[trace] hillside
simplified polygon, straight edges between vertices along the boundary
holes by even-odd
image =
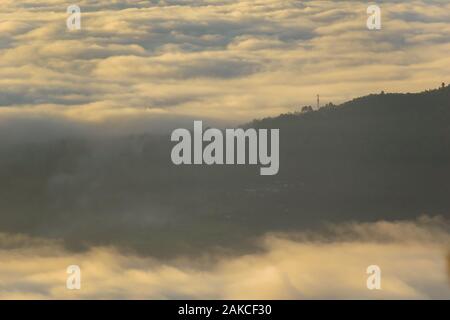
[[[317,111],[300,114],[285,115],[253,122],[258,127],[280,128],[282,134],[281,143],[280,180],[301,182],[303,187],[295,190],[296,199],[310,210],[332,212],[357,219],[359,215],[367,215],[376,218],[397,218],[419,213],[448,214],[450,207],[450,202],[448,198],[450,166],[450,86],[445,88],[413,94],[387,94],[371,95],[353,100],[332,108],[323,108]]]
[[[443,89],[414,94],[384,94],[362,97],[340,105],[302,114],[291,114],[255,121],[251,124],[261,128],[280,128],[280,170],[277,176],[260,176],[256,166],[174,166],[170,160],[171,144],[168,137],[151,135],[119,137],[96,141],[84,138],[2,146],[0,162],[0,211],[14,214],[0,214],[0,231],[11,231],[60,238],[71,248],[81,248],[89,244],[109,244],[132,247],[139,251],[163,255],[179,252],[198,251],[200,247],[237,246],[242,249],[251,244],[251,239],[268,231],[293,231],[316,227],[323,222],[356,220],[367,221],[415,218],[422,214],[450,216],[450,86]]]

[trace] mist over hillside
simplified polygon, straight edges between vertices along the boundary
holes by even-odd
[[[449,216],[450,205],[450,87],[414,94],[381,94],[365,96],[337,106],[329,106],[313,112],[288,114],[255,121],[245,127],[280,128],[280,172],[274,176],[260,176],[258,166],[174,166],[170,158],[171,147],[170,136],[154,133],[90,138],[84,135],[17,143],[3,143],[0,150],[0,232],[24,233],[36,236],[62,239],[69,249],[82,249],[94,245],[112,245],[154,255],[186,254],[216,247],[244,250],[252,245],[254,238],[268,232],[308,230],[329,222],[413,219],[424,214]]]

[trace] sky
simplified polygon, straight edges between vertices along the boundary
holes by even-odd
[[[40,144],[35,151],[31,145],[66,136],[82,137],[87,140],[99,135],[159,132],[197,119],[220,125],[244,123],[253,119],[299,111],[303,105],[316,105],[316,95],[320,94],[322,104],[332,102],[336,104],[371,93],[388,92],[414,92],[438,87],[443,82],[450,82],[450,4],[448,0],[378,1],[382,14],[382,30],[372,31],[366,27],[368,1],[232,0],[115,0],[76,0],[81,9],[81,30],[68,30],[66,26],[68,0],[2,0],[0,11],[0,166],[0,176],[9,174],[5,168],[21,159],[27,168],[35,164],[37,178],[27,172],[20,172],[15,179],[23,184],[9,193],[24,211],[35,209],[21,206],[34,178],[46,180],[42,198],[53,212],[43,212],[38,225],[31,225],[37,215],[24,222],[29,233],[0,226],[0,299],[107,298],[146,298],[161,299],[180,298],[257,299],[374,298],[441,299],[449,297],[449,257],[450,237],[448,221],[441,217],[424,217],[404,221],[342,222],[330,224],[326,230],[288,233],[267,233],[255,240],[256,250],[249,252],[206,252],[198,258],[179,254],[166,259],[111,246],[88,244],[84,251],[67,247],[64,236],[81,226],[88,236],[96,238],[96,217],[87,215],[80,218],[80,225],[58,210],[69,202],[77,208],[96,208],[96,196],[107,197],[108,189],[132,200],[134,191],[117,184],[106,190],[100,190],[110,176],[122,174],[122,161],[109,161],[123,151],[140,158],[139,148],[124,141],[95,141],[91,152],[74,165],[74,172],[55,171],[47,177],[46,165],[39,162]],[[115,223],[130,229],[177,218],[147,204],[153,200],[145,198],[122,216],[121,209],[104,204],[102,214],[110,210]],[[383,291],[371,291],[366,288],[366,268],[375,262],[383,265]],[[83,271],[82,291],[66,290],[66,266],[79,263]],[[3,203],[0,218],[12,224],[19,215]],[[62,227],[53,231],[44,219],[51,216]],[[49,154],[58,148],[50,145],[43,150]],[[138,167],[130,170],[134,175],[128,181],[139,176]],[[92,222],[92,229],[82,225],[82,219]],[[117,169],[110,173],[102,171],[104,167]],[[62,162],[70,168],[72,158]],[[148,211],[157,212],[152,216],[143,216]],[[146,194],[147,190],[137,190],[138,195]]]

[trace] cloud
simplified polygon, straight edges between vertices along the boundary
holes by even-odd
[[[450,242],[450,234],[444,219],[424,217],[415,221],[333,225],[324,233],[294,234],[267,234],[260,242],[261,250],[244,255],[205,254],[192,260],[189,256],[181,256],[168,260],[164,260],[122,252],[110,247],[93,247],[85,253],[68,252],[57,242],[18,235],[0,234],[0,283],[2,287],[0,298],[86,299],[91,298],[180,299],[317,299],[353,298],[360,299],[445,299],[450,294],[449,281],[447,277],[446,255]],[[82,272],[82,289],[77,292],[65,289],[66,267],[73,264],[80,265]],[[371,291],[366,288],[367,266],[377,264],[382,269],[382,291]]]
[[[1,31],[4,36],[0,42],[0,81],[1,107],[19,108],[26,114],[33,105],[33,112],[49,113],[47,105],[55,105],[51,113],[77,120],[106,119],[121,112],[145,115],[147,108],[160,108],[174,116],[208,116],[240,123],[254,118],[295,110],[302,105],[314,103],[316,93],[320,93],[324,101],[340,102],[356,96],[388,89],[394,91],[412,91],[426,89],[443,81],[450,71],[449,4],[444,1],[416,1],[412,4],[392,0],[382,2],[383,28],[379,33],[366,30],[366,1],[287,1],[261,0],[257,2],[240,0],[220,1],[79,1],[82,12],[82,30],[70,33],[65,26],[67,4],[63,0],[25,2],[8,0],[2,11]],[[91,108],[92,105],[102,105],[101,109]]]

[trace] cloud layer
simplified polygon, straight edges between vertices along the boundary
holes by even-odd
[[[447,222],[439,218],[424,217],[416,221],[370,223],[366,224],[347,224],[330,226],[327,232],[289,235],[284,234],[268,235],[262,239],[260,252],[239,256],[216,254],[193,260],[184,257],[168,260],[158,260],[153,258],[121,253],[113,248],[98,247],[79,254],[67,252],[58,242],[6,234],[0,234],[0,298],[39,299],[109,298],[114,299],[170,299],[314,299],[318,298],[331,299],[382,299],[445,299],[450,295],[447,254],[450,243],[450,235]],[[369,291],[366,286],[366,270],[369,265],[378,265],[382,271],[382,291]],[[70,291],[65,288],[67,267],[74,264],[81,266],[81,290]]]
[[[274,0],[180,1],[78,1],[82,11],[82,29],[77,31],[66,30],[66,1],[58,0],[24,1],[6,0],[0,12],[0,117],[17,112],[55,114],[82,120],[98,120],[116,116],[157,117],[162,114],[216,117],[240,122],[257,117],[293,110],[305,104],[314,104],[316,94],[320,93],[324,102],[341,102],[353,97],[382,90],[409,91],[425,89],[444,81],[450,70],[450,4],[446,1],[382,1],[383,29],[375,32],[366,29],[366,1],[278,1]]]

